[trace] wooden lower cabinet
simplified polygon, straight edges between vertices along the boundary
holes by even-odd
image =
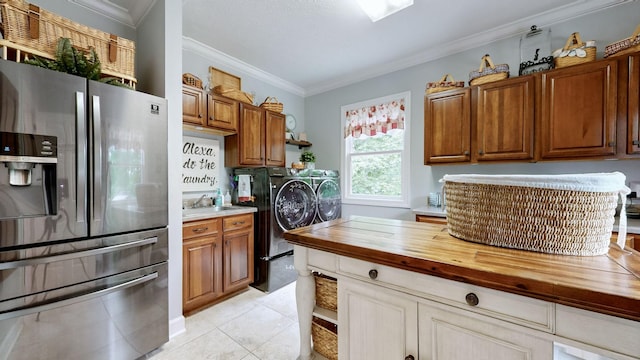
[[[183,313],[187,315],[228,297],[239,291],[247,289],[249,284],[253,282],[253,255],[254,251],[253,214],[243,214],[220,218],[214,218],[183,223]]]
[[[254,247],[253,214],[242,215],[229,217],[223,219],[223,223],[224,233],[223,237],[224,247],[224,272],[223,287],[225,292],[234,292],[240,289],[246,288],[254,280],[254,268],[253,264],[254,252]]]
[[[447,225],[447,221],[445,217],[441,217],[425,215],[416,214],[416,222],[422,222],[435,224],[442,225]]]

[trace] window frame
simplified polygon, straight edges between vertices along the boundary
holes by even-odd
[[[411,116],[411,91],[403,92],[350,104],[341,106],[341,124],[340,128],[341,148],[341,158],[340,163],[341,173],[342,203],[345,204],[403,208],[408,208],[410,196],[410,138]],[[400,152],[401,156],[401,172],[400,176],[401,180],[401,195],[391,199],[387,196],[371,195],[355,195],[351,193],[351,169],[350,153],[347,153],[347,142],[350,138],[345,138],[344,133],[347,122],[347,118],[345,114],[350,110],[389,102],[403,98],[405,108],[404,113],[403,148]],[[387,151],[377,153],[379,154],[390,153]],[[366,154],[376,154],[373,152]]]

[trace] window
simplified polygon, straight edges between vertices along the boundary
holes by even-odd
[[[343,132],[342,151],[342,184],[344,203],[355,204],[400,207],[407,207],[409,203],[409,137],[410,91],[341,107]]]

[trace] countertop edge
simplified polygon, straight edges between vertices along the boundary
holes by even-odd
[[[232,209],[222,210],[211,210],[211,212],[185,217],[184,215],[182,218],[183,223],[207,219],[223,217],[237,215],[245,214],[257,212],[257,208],[248,206],[232,206]]]
[[[333,241],[328,241],[321,238],[303,234],[310,229],[317,229],[334,225],[351,220],[348,219],[338,219],[329,222],[312,225],[308,227],[285,232],[284,238],[292,244],[375,263],[401,269],[507,292],[605,314],[640,322],[640,310],[638,306],[639,300],[619,295],[577,287],[560,286],[552,282],[541,279],[526,278],[507,274],[497,274],[467,267],[462,264],[458,265],[439,262],[428,258],[417,258],[401,254],[393,253],[369,247],[361,247]],[[625,251],[612,247],[610,252],[615,259],[625,255]],[[436,225],[423,224],[431,227]],[[636,252],[634,256],[640,255]],[[616,304],[612,306],[607,304]]]

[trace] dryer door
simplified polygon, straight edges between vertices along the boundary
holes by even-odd
[[[305,226],[312,224],[316,214],[316,196],[311,186],[305,182],[300,180],[289,180],[279,189],[276,196],[274,208],[275,216],[278,224],[282,230],[289,230]]]
[[[336,219],[341,217],[341,194],[339,184],[335,181],[331,179],[326,179],[316,188],[317,204],[317,215],[320,221],[326,221]]]

